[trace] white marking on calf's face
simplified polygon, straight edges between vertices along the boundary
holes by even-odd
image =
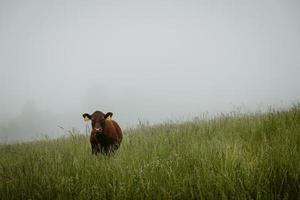
[[[95,128],[96,131],[102,132],[102,128]]]
[[[89,121],[90,120],[86,115],[84,118],[84,121]]]
[[[105,119],[107,120],[111,120],[112,119],[111,116],[109,116]]]

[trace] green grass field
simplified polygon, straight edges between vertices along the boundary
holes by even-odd
[[[221,115],[213,119],[178,123],[165,123],[153,126],[141,125],[137,128],[124,130],[124,138],[120,148],[113,157],[98,156],[92,156],[88,137],[78,134],[71,135],[67,137],[52,140],[48,139],[26,143],[0,145],[0,199],[131,199],[266,199],[300,199],[300,103],[286,110],[271,110],[267,113]]]

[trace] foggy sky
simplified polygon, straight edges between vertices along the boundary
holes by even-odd
[[[91,113],[96,110],[112,111],[116,120],[124,127],[133,126],[139,119],[156,123],[166,120],[178,120],[199,115],[205,112],[214,113],[227,112],[237,107],[252,111],[261,106],[284,106],[300,100],[300,0],[202,0],[172,1],[154,0],[150,1],[72,0],[29,0],[25,1],[0,0],[0,139],[25,139],[37,134],[62,134],[57,125],[84,130],[85,124],[80,115],[85,112]]]

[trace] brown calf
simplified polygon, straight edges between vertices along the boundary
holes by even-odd
[[[95,111],[92,115],[85,113],[82,115],[85,121],[87,121],[91,120],[92,128],[90,139],[91,146],[92,150],[92,154],[102,153],[103,154],[108,154],[112,153],[119,148],[120,144],[122,140],[122,131],[117,122],[113,120],[112,120],[111,116],[112,118],[113,113],[109,112],[105,114],[104,113],[99,111]]]

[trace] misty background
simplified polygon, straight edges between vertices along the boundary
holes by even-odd
[[[97,110],[105,112],[112,111],[122,128],[135,126],[139,120],[155,123],[171,120],[181,120],[195,117],[207,112],[211,115],[240,108],[245,112],[272,107],[285,107],[300,100],[300,1],[296,0],[197,0],[175,1],[154,0],[150,1],[132,0],[113,1],[109,0],[89,0],[85,1],[75,0],[0,0],[0,142],[30,140],[45,135],[54,137],[66,134],[66,130],[74,128],[85,133],[86,124],[81,115],[86,112],[91,113]],[[57,126],[65,127],[64,131]]]

